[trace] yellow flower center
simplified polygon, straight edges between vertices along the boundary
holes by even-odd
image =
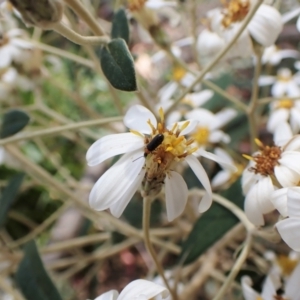
[[[149,195],[155,195],[160,191],[167,173],[173,163],[183,160],[187,156],[199,149],[193,145],[194,139],[187,140],[184,136],[179,134],[191,123],[187,121],[182,124],[175,123],[174,126],[170,130],[165,127],[164,114],[162,107],[159,111],[160,121],[155,127],[149,119],[148,122],[152,132],[150,136],[145,138],[145,155],[146,159],[145,166],[146,172],[144,180],[142,184],[145,193]],[[137,134],[136,132],[132,131],[132,133]]]
[[[283,100],[279,100],[276,104],[276,107],[277,109],[282,108],[290,109],[294,106],[294,102],[292,100],[288,99],[281,99]]]
[[[226,28],[230,26],[233,23],[242,21],[248,13],[250,8],[250,4],[248,0],[230,0],[229,2],[226,0],[221,0],[225,8],[223,13],[224,15],[222,22],[222,25]]]
[[[172,75],[172,79],[175,81],[179,82],[186,74],[186,70],[181,67],[174,67]]]
[[[210,131],[208,127],[198,127],[198,129],[192,135],[193,139],[200,145],[204,145],[208,144],[209,141]]]
[[[147,0],[128,0],[128,9],[131,11],[138,11],[142,8],[143,8],[145,3],[146,3]]]
[[[255,161],[255,166],[250,168],[249,170],[255,172],[256,174],[260,174],[264,176],[273,175],[274,173],[274,169],[276,165],[279,165],[278,161],[281,157],[282,152],[281,148],[276,146],[271,146],[273,147],[263,145],[260,141],[256,139],[255,142],[256,140],[257,145],[261,148],[260,153],[256,154],[252,157],[245,155],[243,156],[249,159],[251,159]]]
[[[286,276],[290,276],[293,271],[298,263],[298,259],[293,259],[287,256],[283,255],[278,255],[277,260],[278,265],[281,267],[282,271],[282,273]]]

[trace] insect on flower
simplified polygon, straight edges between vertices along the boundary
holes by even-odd
[[[146,156],[153,151],[160,145],[161,145],[164,139],[164,135],[163,134],[159,134],[155,136],[154,136],[152,140],[147,144],[145,148],[144,157],[148,157]]]
[[[90,193],[89,202],[92,208],[99,210],[109,209],[114,216],[120,217],[128,203],[137,190],[141,189],[143,195],[153,197],[163,189],[165,194],[168,221],[172,221],[182,213],[188,199],[188,188],[182,176],[175,170],[176,164],[186,161],[202,184],[206,192],[199,205],[199,212],[205,211],[210,207],[212,200],[212,192],[208,177],[204,169],[194,154],[198,148],[194,143],[193,139],[187,139],[186,135],[194,130],[198,124],[198,120],[187,120],[166,126],[163,109],[159,109],[159,120],[147,109],[140,105],[134,105],[129,109],[124,118],[124,124],[129,128],[130,132],[108,135],[101,138],[92,145],[87,153],[87,161],[90,166],[96,165],[115,155],[124,154],[117,162],[100,177]],[[214,154],[209,153],[209,158],[216,159]]]

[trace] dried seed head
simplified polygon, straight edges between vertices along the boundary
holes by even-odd
[[[64,8],[62,0],[37,0],[39,1],[33,0],[10,0],[13,5],[20,13],[26,25],[31,26],[35,26],[40,27],[44,29],[51,29],[52,26],[57,23],[62,19],[63,11]]]

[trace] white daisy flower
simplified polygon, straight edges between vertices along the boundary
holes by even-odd
[[[197,127],[195,129],[191,134],[191,136],[195,141],[198,145],[201,150],[206,148],[209,145],[219,143],[219,142],[228,143],[230,142],[230,137],[222,131],[220,129],[235,117],[237,113],[234,109],[228,108],[222,110],[215,114],[207,110],[202,108],[198,108],[185,114],[186,119],[193,119],[198,121]]]
[[[238,40],[235,45],[227,55],[231,57],[249,56],[253,54],[253,47],[252,38],[258,43],[265,47],[271,46],[274,43],[282,29],[282,22],[280,13],[274,8],[263,3],[258,9],[255,14]],[[225,42],[226,45],[239,29],[244,19],[256,1],[254,0],[231,0],[225,2],[223,9],[219,8],[209,11],[207,15],[209,26],[211,31],[219,35]],[[215,42],[211,45],[221,45],[221,43],[215,39]]]
[[[268,213],[275,209],[270,197],[276,189],[283,187],[291,187],[297,185],[300,179],[300,153],[299,149],[300,141],[300,136],[296,136],[291,139],[282,147],[282,136],[278,134],[275,137],[275,146],[265,146],[260,141],[256,140],[260,150],[251,157],[246,156],[250,161],[248,168],[244,170],[242,177],[242,185],[243,191],[246,196],[244,206],[245,212],[249,220],[255,225],[260,226],[264,224],[263,214]]]
[[[10,66],[12,62],[21,63],[27,59],[29,54],[28,50],[32,49],[32,45],[28,42],[22,39],[22,35],[25,33],[20,29],[14,28],[16,29],[12,29],[5,33],[3,33],[0,39],[0,69],[2,69]]]
[[[162,299],[166,299],[169,295],[168,291],[165,287],[143,279],[139,279],[131,282],[124,288],[120,294],[116,290],[112,290],[101,295],[94,300],[135,300],[133,299],[140,300],[149,300],[161,294]]]
[[[287,97],[280,100],[274,101],[270,104],[270,115],[267,122],[267,129],[272,133],[274,133],[279,123],[280,124],[286,122],[290,125],[293,134],[299,133],[300,129],[300,96],[298,100],[292,100]]]
[[[184,135],[194,130],[197,124],[195,120],[179,122],[169,126],[165,126],[163,109],[159,109],[160,123],[148,109],[140,105],[134,105],[129,109],[124,118],[124,124],[129,128],[131,132],[105,136],[94,143],[87,152],[87,161],[90,166],[96,165],[113,156],[126,153],[123,157],[101,176],[91,191],[89,199],[90,206],[96,210],[104,210],[109,208],[114,216],[119,217],[138,188],[142,185],[144,195],[156,195],[165,185],[165,191],[168,221],[173,220],[183,212],[186,204],[188,193],[187,186],[181,175],[171,169],[177,162],[186,161],[194,172],[207,192],[201,201],[199,207],[200,212],[206,211],[211,206],[212,196],[210,182],[204,169],[198,160],[193,154],[197,149],[191,140],[186,140]]]
[[[280,68],[277,73],[277,76],[270,76],[266,75],[260,76],[259,81],[259,85],[263,86],[270,85],[272,84],[271,93],[272,96],[277,97],[296,97],[300,96],[300,86],[299,88],[300,81],[300,77],[297,75],[292,75],[292,73],[290,69],[284,68]]]

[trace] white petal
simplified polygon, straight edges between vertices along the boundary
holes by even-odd
[[[186,160],[189,165],[203,186],[206,191],[206,193],[202,199],[199,205],[199,210],[201,213],[206,211],[211,205],[212,201],[212,192],[211,187],[208,176],[207,176],[206,172],[203,167],[198,160],[194,155],[190,155],[186,157]]]
[[[278,161],[280,164],[289,168],[299,174],[300,174],[300,152],[292,151],[284,151],[281,156],[281,157]]]
[[[300,151],[300,135],[297,135],[292,138],[294,139],[291,139],[284,147],[285,152],[286,150],[293,151]]]
[[[212,187],[216,188],[224,184],[230,180],[231,178],[232,173],[226,170],[221,170],[223,171],[218,172],[213,178],[211,182]]]
[[[257,226],[261,226],[264,225],[264,220],[262,212],[260,211],[257,203],[257,199],[253,197],[253,193],[252,191],[255,186],[253,186],[250,190],[245,199],[244,206],[244,210],[247,217],[253,224]]]
[[[118,134],[108,135],[101,138],[94,143],[92,145],[88,150],[86,156],[87,162],[89,166],[93,166],[98,164],[111,157],[128,152],[130,152],[138,149],[142,149],[144,145],[144,141],[142,137],[131,133],[122,133]]]
[[[116,290],[113,290],[109,291],[101,295],[94,300],[117,300],[119,294]]]
[[[224,143],[229,143],[230,141],[230,136],[224,133],[223,131],[219,130],[214,130],[216,131],[212,131],[209,137],[209,142],[213,143],[217,143],[222,141]]]
[[[290,248],[291,248],[295,251],[300,251],[300,219],[298,218],[288,218],[281,221],[279,221],[276,225],[277,229],[282,238]]]
[[[276,81],[273,86],[272,85],[271,92],[272,96],[277,97],[283,97],[287,91],[288,87],[288,84],[285,82],[280,81]]]
[[[169,297],[169,293],[168,290],[164,287],[146,280],[139,279],[131,282],[123,289],[119,296],[117,300],[131,300],[135,299],[135,297],[145,296],[147,300],[148,299],[151,299],[156,296],[161,294],[164,300],[168,295]]]
[[[290,118],[290,122],[292,130],[294,134],[298,133],[300,130],[300,112],[298,108],[292,108],[290,114],[291,114]]]
[[[127,190],[125,190],[121,192],[119,197],[115,199],[116,201],[113,205],[109,207],[111,213],[114,217],[119,218],[137,190],[140,187],[146,171],[146,169],[142,169],[133,183],[133,184],[128,185]]]
[[[267,126],[268,132],[269,130],[272,134],[278,126],[278,124],[279,124],[288,120],[289,116],[289,110],[287,109],[277,109],[273,111],[272,111],[268,120]]]
[[[287,217],[288,216],[287,203],[287,193],[288,189],[286,188],[282,188],[273,192],[272,196],[271,197],[271,201],[275,207],[283,217]]]
[[[160,99],[161,102],[164,102],[170,100],[177,89],[178,87],[178,83],[173,81],[171,81],[164,86],[158,91],[158,95]]]
[[[207,89],[200,92],[186,95],[186,98],[190,100],[194,106],[194,107],[198,107],[202,105],[208,101],[213,95],[214,94],[213,91]]]
[[[289,22],[291,20],[299,15],[300,11],[300,7],[297,8],[292,10],[282,15],[282,22],[285,23]]]
[[[288,200],[287,201],[287,205],[288,215],[291,217],[295,217],[300,218],[300,187],[294,187],[289,189],[288,188],[287,196]]]
[[[178,173],[173,171],[169,171],[166,177],[165,182],[165,193],[166,201],[167,215],[168,221],[172,221],[176,218],[183,212],[186,205],[187,200],[188,196],[188,189],[186,184],[182,176]]]
[[[143,106],[139,105],[133,105],[127,112],[124,117],[123,121],[126,127],[143,133],[148,134],[152,133],[152,131],[150,127],[147,122],[149,119],[152,124],[155,128],[157,125],[157,121],[155,117],[152,112]]]
[[[242,285],[242,289],[243,295],[245,299],[246,300],[256,300],[260,298],[260,295],[251,287],[252,283],[252,282],[251,278],[247,276],[243,276],[241,280]]]
[[[273,271],[271,270],[264,283],[263,286],[262,295],[261,293],[262,298],[260,299],[273,299],[276,294],[276,292],[281,285],[281,280],[280,275],[278,271]]]
[[[3,69],[9,66],[10,65],[12,60],[11,49],[10,47],[3,47],[0,52],[0,68]]]
[[[290,125],[286,122],[280,122],[280,120],[278,120],[278,124],[276,128],[275,126],[274,136],[273,137],[275,144],[279,146],[283,146],[291,139],[293,135]]]
[[[300,266],[299,262],[293,271],[293,272],[289,278],[286,282],[285,289],[285,295],[290,299],[296,300],[300,300],[299,286],[300,270]]]
[[[268,213],[275,209],[271,201],[270,201],[272,193],[274,192],[274,187],[271,179],[268,175],[262,179],[258,181],[257,186],[256,192],[257,202],[263,214]]]
[[[223,159],[223,161],[225,161],[230,164],[234,164],[234,162],[230,155],[224,150],[221,148],[216,147],[214,151],[217,156]]]
[[[142,152],[139,150],[133,152],[125,154],[124,156],[101,176],[92,189],[89,197],[89,201],[90,205],[93,209],[101,211],[106,209],[113,205],[127,190],[130,186],[135,184],[145,162],[145,159]]]
[[[229,108],[225,108],[227,109],[224,109],[215,114],[218,120],[218,127],[214,127],[216,128],[220,128],[227,124],[229,122],[237,115],[237,111],[235,109]]]
[[[266,47],[270,46],[274,43],[282,29],[283,26],[280,13],[274,8],[268,5],[262,4],[261,5],[253,17],[248,26],[249,32],[257,42]]]
[[[263,75],[264,76],[260,76],[258,82],[260,86],[270,85],[274,83],[276,80],[277,79],[273,76],[269,76]]]
[[[206,151],[202,149],[199,149],[197,152],[202,156],[214,161],[221,165],[223,168],[228,170],[232,172],[236,172],[237,170],[236,166],[230,162],[229,164],[228,161],[212,153]]]
[[[186,119],[193,119],[198,121],[200,127],[205,126],[209,128],[214,125],[213,124],[215,121],[216,123],[216,118],[214,114],[207,110],[206,109],[198,108],[199,109],[195,109],[185,114]]]
[[[297,185],[299,181],[299,176],[296,172],[285,166],[275,166],[274,170],[276,178],[283,188],[284,187],[289,187]]]

